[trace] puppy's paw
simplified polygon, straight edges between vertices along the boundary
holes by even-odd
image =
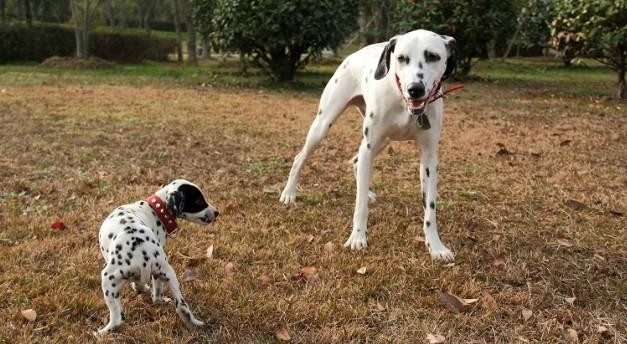
[[[344,246],[353,250],[359,250],[367,248],[367,238],[365,234],[365,231],[361,230],[353,230],[350,236],[346,242],[345,241]]]
[[[280,198],[280,202],[285,204],[287,205],[291,203],[295,203],[297,195],[296,190],[293,190],[293,189],[286,186],[282,192]]]
[[[168,304],[172,303],[173,300],[172,299],[168,297],[163,296],[159,298],[153,298],[153,304],[158,305]]]
[[[135,291],[136,294],[142,294],[149,293],[150,291],[150,286],[146,284],[144,284],[132,282],[131,284],[131,288]]]

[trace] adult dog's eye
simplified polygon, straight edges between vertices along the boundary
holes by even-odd
[[[404,55],[399,55],[397,59],[399,63],[404,64],[402,63],[407,64],[409,63],[409,57],[408,57]]]
[[[431,62],[435,62],[440,60],[440,56],[437,54],[429,51],[425,51],[424,53],[425,61],[429,63]]]

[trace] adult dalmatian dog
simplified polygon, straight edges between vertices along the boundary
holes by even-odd
[[[376,196],[368,189],[373,173],[374,157],[392,141],[413,140],[421,147],[420,178],[425,213],[423,227],[426,245],[433,259],[440,260],[453,260],[454,253],[443,244],[439,237],[436,220],[436,207],[438,167],[438,148],[443,119],[443,105],[441,83],[451,75],[456,65],[456,42],[452,37],[440,35],[426,30],[417,30],[393,37],[387,42],[366,46],[345,59],[326,86],[321,97],[316,117],[310,128],[303,148],[295,157],[287,183],[280,197],[280,201],[286,204],[295,202],[299,177],[303,165],[318,144],[327,134],[333,123],[350,104],[356,106],[363,117],[363,137],[357,154],[353,160],[357,188],[352,233],[343,246],[353,249],[367,248],[367,229],[368,201]]]
[[[118,207],[102,223],[99,234],[100,250],[107,264],[101,272],[103,294],[110,313],[110,319],[107,325],[93,334],[102,335],[112,331],[124,323],[121,298],[123,287],[128,281],[132,281],[132,287],[139,293],[150,291],[146,284],[152,279],[152,303],[160,303],[164,301],[161,284],[166,283],[174,297],[176,311],[188,327],[202,326],[203,322],[195,318],[182,296],[175,271],[168,262],[165,252],[166,239],[178,232],[177,218],[185,219],[191,222],[206,225],[215,220],[219,213],[214,207],[207,202],[198,186],[186,180],[177,179],[159,190],[153,195],[144,200]]]

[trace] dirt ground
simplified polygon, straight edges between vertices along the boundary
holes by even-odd
[[[286,207],[277,201],[294,156],[299,151],[317,106],[317,95],[309,93],[156,85],[130,86],[102,83],[45,81],[31,86],[0,86],[0,310],[0,343],[74,343],[95,342],[90,333],[107,323],[108,312],[101,293],[99,272],[103,265],[97,242],[99,224],[113,207],[144,198],[172,179],[183,177],[198,183],[223,215],[208,228],[181,222],[182,233],[168,243],[167,251],[180,279],[188,269],[196,274],[182,282],[182,291],[195,314],[209,325],[190,332],[177,317],[173,305],[152,306],[147,296],[136,296],[129,287],[123,295],[126,325],[100,342],[155,343],[273,343],[289,334],[292,343],[428,343],[428,335],[442,335],[448,343],[627,343],[627,103],[589,98],[562,97],[534,87],[522,89],[474,81],[445,101],[445,127],[441,143],[438,212],[441,237],[457,253],[454,264],[432,262],[422,241],[418,150],[412,142],[395,143],[378,157],[373,187],[379,199],[370,206],[368,250],[354,253],[342,247],[350,232],[355,189],[350,160],[360,140],[360,118],[355,110],[347,110],[303,170],[298,205]],[[440,300],[441,291],[477,301],[457,312]],[[35,309],[37,320],[30,322],[19,311]],[[60,219],[68,228],[54,231],[49,226]],[[204,258],[210,244],[214,248],[212,259]]]

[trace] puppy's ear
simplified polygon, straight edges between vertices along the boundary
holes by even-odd
[[[167,210],[175,217],[177,218],[181,215],[183,211],[185,198],[182,192],[177,190],[168,194],[166,202],[167,206]]]
[[[453,37],[442,35],[441,37],[444,39],[448,54],[448,57],[446,63],[446,69],[443,75],[442,80],[446,80],[452,75],[455,70],[457,62],[457,55],[458,49],[456,41]]]
[[[391,53],[394,52],[396,41],[398,36],[396,36],[391,39],[385,47],[380,57],[374,76],[375,80],[379,80],[386,76],[388,72],[390,67],[390,63]]]

